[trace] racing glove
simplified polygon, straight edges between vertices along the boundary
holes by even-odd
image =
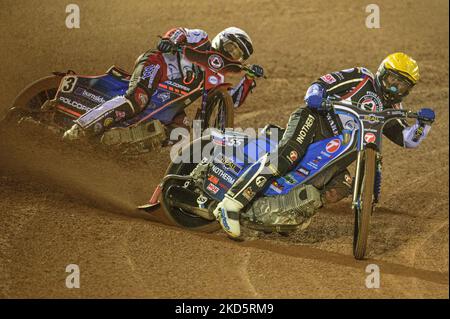
[[[416,123],[413,125],[405,128],[403,131],[404,146],[407,148],[416,148],[426,137],[429,133],[431,126],[435,119],[435,114],[433,110],[429,108],[422,108],[417,112],[418,116]]]
[[[308,108],[320,111],[324,109],[323,100],[325,97],[326,93],[324,87],[317,83],[315,83],[309,87],[306,94],[304,99],[306,104]]]
[[[163,53],[168,53],[174,50],[175,49],[175,45],[171,40],[166,38],[162,38],[158,44],[157,47],[158,51],[162,52]]]
[[[430,108],[422,108],[417,112],[418,116],[418,122],[420,123],[427,124],[431,124],[434,122],[435,118],[435,112]]]
[[[247,77],[252,78],[259,78],[264,76],[264,70],[262,66],[255,64],[251,64],[253,65],[248,66],[246,72]]]

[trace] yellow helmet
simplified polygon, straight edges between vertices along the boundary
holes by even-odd
[[[397,103],[401,101],[403,97],[409,94],[410,89],[420,80],[419,68],[416,61],[406,54],[401,52],[397,52],[389,55],[383,60],[378,69],[376,76],[376,82],[384,98],[390,102]]]

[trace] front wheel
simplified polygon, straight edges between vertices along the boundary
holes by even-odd
[[[370,220],[374,205],[374,190],[375,180],[376,158],[376,152],[373,148],[368,148],[364,151],[363,160],[364,165],[361,185],[361,191],[360,196],[357,196],[358,203],[354,206],[355,220],[354,229],[353,252],[355,258],[359,260],[364,258],[366,251],[369,229]]]
[[[220,87],[213,90],[208,96],[207,101],[206,112],[204,122],[204,128],[215,128],[223,131],[227,128],[230,128],[234,126],[234,111],[233,102],[232,98],[228,92],[226,87]]]

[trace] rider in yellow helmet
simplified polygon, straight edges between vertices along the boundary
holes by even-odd
[[[302,159],[309,145],[315,142],[341,134],[343,129],[351,130],[355,128],[357,124],[353,119],[344,115],[338,115],[324,107],[324,99],[331,98],[350,102],[365,110],[376,112],[391,108],[397,109],[402,108],[401,103],[420,79],[418,66],[415,60],[404,53],[395,53],[386,57],[382,62],[375,76],[367,69],[363,67],[357,67],[334,72],[321,76],[308,89],[305,97],[306,107],[302,106],[292,113],[285,132],[278,146],[277,153],[269,154],[264,161],[264,165],[272,161],[271,157],[276,156],[277,168],[275,173],[261,171],[249,170],[242,175],[228,191],[224,198],[215,209],[214,214],[230,237],[240,237],[239,211],[244,207],[255,197],[260,190],[264,190],[273,180],[277,176],[283,176],[295,168]],[[296,205],[300,205],[313,202],[316,208],[337,201],[352,194],[352,179],[346,167],[351,163],[347,161],[338,162],[334,165],[309,181],[316,189],[318,193],[304,194],[303,202]],[[383,128],[384,135],[398,145],[408,148],[416,148],[427,135],[435,118],[433,110],[429,108],[421,108],[418,113],[419,117],[417,122],[410,127],[405,121],[390,121]],[[254,219],[260,218],[255,215]]]
[[[376,74],[375,81],[380,95],[384,98],[385,102],[392,103],[400,103],[404,97],[408,95],[411,89],[416,85],[420,78],[419,69],[416,61],[404,53],[399,52],[388,55],[381,63]]]

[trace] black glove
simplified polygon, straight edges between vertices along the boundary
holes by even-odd
[[[264,70],[262,66],[255,64],[254,64],[247,67],[247,76],[251,77],[249,78],[253,78],[255,77],[259,78],[264,76]]]
[[[157,46],[157,48],[158,50],[163,53],[168,53],[174,50],[175,49],[175,45],[170,39],[164,38],[163,39],[162,38]]]

